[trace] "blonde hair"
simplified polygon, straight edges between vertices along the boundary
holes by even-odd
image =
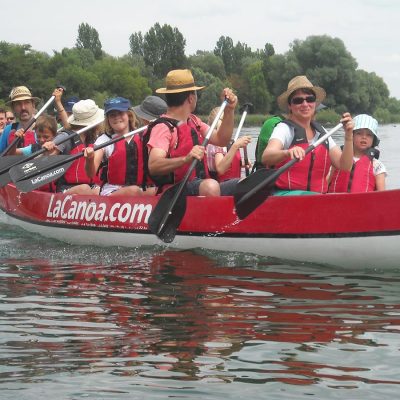
[[[211,125],[215,118],[216,118],[218,111],[219,113],[220,107],[216,107],[212,109],[208,117],[208,125]],[[216,129],[218,129],[220,125],[224,114],[222,113],[218,122],[216,126]]]
[[[130,109],[129,109],[125,112],[128,114],[129,126],[129,131],[132,131],[137,129],[138,125],[138,120],[134,112]],[[111,134],[115,133],[111,127],[109,123],[108,117],[106,113],[105,119],[104,122],[105,133]]]

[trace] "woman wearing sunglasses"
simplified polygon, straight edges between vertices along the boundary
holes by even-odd
[[[338,169],[351,169],[351,153],[353,122],[349,113],[343,114],[342,122],[345,130],[345,144],[343,152],[330,136],[326,142],[316,147],[310,154],[305,155],[305,149],[312,144],[321,136],[326,133],[323,127],[314,120],[316,108],[325,98],[326,94],[324,89],[314,85],[304,76],[297,76],[289,82],[287,90],[279,96],[277,100],[280,109],[287,113],[287,118],[277,125],[274,129],[262,156],[262,162],[266,167],[279,168],[295,157],[300,160],[279,177],[276,182],[277,190],[275,195],[327,193],[327,178],[331,164]]]

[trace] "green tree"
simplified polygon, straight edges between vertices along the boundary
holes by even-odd
[[[188,61],[191,68],[195,67],[201,69],[205,72],[207,72],[217,77],[222,80],[226,80],[226,74],[223,61],[222,61],[221,57],[215,55],[214,53],[210,52],[201,51],[197,51],[196,54],[189,57]]]
[[[78,35],[76,43],[76,47],[79,49],[87,49],[91,50],[93,54],[96,59],[100,59],[103,55],[102,51],[102,47],[97,30],[86,23],[81,23],[78,28]]]
[[[33,50],[30,45],[23,45],[11,44],[4,41],[0,43],[0,97],[7,99],[13,86],[17,86],[24,85],[29,87],[35,96],[46,99],[50,97],[49,89],[54,83],[54,78],[46,74],[46,66],[50,57],[45,53]]]
[[[130,35],[129,42],[130,51],[130,55],[134,56],[137,55],[143,57],[144,55],[144,42],[143,37],[141,32],[137,32],[139,33],[134,33]]]
[[[234,71],[234,49],[233,40],[229,37],[221,36],[218,40],[214,49],[214,54],[222,59],[224,64],[225,70],[228,75]]]
[[[141,76],[140,71],[136,68],[132,67],[126,60],[108,56],[96,62],[92,70],[100,82],[98,89],[99,92],[107,92],[111,96],[121,96],[129,99],[134,103],[140,103],[147,95],[151,94],[151,90],[148,85],[147,80]]]
[[[162,27],[158,22],[143,36],[143,47],[142,51],[144,60],[147,66],[151,66],[157,78],[161,78],[165,76],[169,70],[180,69],[186,67],[186,60],[185,51],[186,41],[177,28],[173,28],[169,25],[165,23]],[[140,43],[140,33],[136,34],[133,34],[135,47],[131,48],[131,52],[140,53],[140,51],[137,47]]]
[[[340,106],[351,111],[351,105],[352,95],[356,89],[356,75],[357,63],[353,56],[347,50],[342,40],[337,38],[333,38],[326,35],[320,36],[310,36],[303,41],[295,40],[292,44],[287,56],[293,55],[301,69],[301,74],[305,75],[311,80],[313,84],[323,87],[326,91],[328,95],[327,100],[327,104],[331,106]]]
[[[252,64],[247,67],[244,73],[245,78],[247,82],[248,90],[248,95],[246,100],[251,102],[254,106],[254,111],[258,113],[269,113],[271,106],[272,98],[268,90],[266,82],[264,78],[262,61],[259,60]]]
[[[67,89],[68,96],[71,95],[76,95],[83,99],[88,98],[92,98],[95,91],[99,88],[101,81],[97,75],[93,72],[83,68],[77,65],[71,65],[69,66],[65,66],[58,71],[56,77],[64,84]]]
[[[223,81],[209,73],[204,71],[200,68],[194,67],[192,71],[196,84],[200,86],[207,86],[198,92],[199,100],[197,104],[197,113],[204,115],[208,115],[211,109],[221,104],[221,100],[220,95],[224,87],[226,86]]]

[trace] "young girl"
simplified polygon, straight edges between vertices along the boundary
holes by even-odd
[[[90,177],[86,176],[84,161],[83,157],[75,160],[65,174],[57,181],[57,192],[67,192],[71,194],[81,194],[98,195],[100,190],[101,182],[99,176],[95,174]],[[92,99],[78,101],[73,107],[73,114],[68,118],[68,122],[72,131],[76,132],[85,127],[91,125],[100,125],[104,119],[104,111],[97,106]],[[98,129],[95,127],[60,144],[51,143],[56,146],[55,149],[56,154],[77,154],[89,146],[92,146],[96,139]],[[67,132],[63,132],[56,137],[62,139],[67,135],[71,134]]]
[[[353,164],[351,170],[334,170],[331,175],[329,190],[331,192],[359,192],[378,191],[385,190],[386,169],[383,163],[377,159],[379,156],[379,151],[375,148],[379,143],[379,139],[377,134],[378,126],[377,120],[366,114],[362,114],[354,117],[353,144]]]
[[[241,159],[240,148],[246,147],[251,141],[251,137],[246,135],[238,138],[234,143],[232,140],[228,147],[221,147],[210,144],[207,147],[207,160],[210,173],[212,177],[220,182],[226,181],[230,179],[237,179],[241,178],[242,161]],[[219,110],[219,107],[215,107],[210,113],[208,119],[209,126],[215,118]],[[217,129],[219,128],[220,120],[217,125]]]
[[[140,137],[131,136],[94,152],[92,148],[85,148],[85,155],[86,161],[85,166],[86,172],[89,177],[94,177],[102,162],[107,163],[103,168],[102,177],[104,181],[100,194],[105,196],[112,195],[154,195],[156,191],[155,187],[142,188],[143,164],[141,153],[141,142]],[[106,101],[104,106],[105,110],[105,127],[106,133],[100,136],[96,141],[95,145],[102,144],[116,137],[121,136],[136,129],[137,125],[137,121],[129,100],[121,97],[116,97]]]

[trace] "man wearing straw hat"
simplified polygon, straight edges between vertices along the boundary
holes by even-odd
[[[166,113],[148,128],[151,132],[148,144],[149,156],[148,168],[152,176],[160,176],[173,175],[172,181],[176,183],[183,179],[194,158],[200,161],[197,165],[190,178],[186,188],[189,195],[216,196],[227,194],[230,188],[225,188],[209,176],[207,165],[204,159],[205,149],[201,144],[210,127],[193,114],[197,103],[197,91],[203,89],[205,86],[197,86],[190,70],[171,70],[166,77],[166,87],[155,90],[165,95],[168,108]],[[228,100],[221,124],[218,129],[213,132],[210,138],[210,143],[220,146],[226,146],[229,142],[233,131],[234,117],[234,112],[237,102],[237,98],[231,89],[225,88],[221,95]]]
[[[10,95],[10,100],[5,104],[11,104],[12,111],[17,117],[19,121],[6,126],[0,138],[0,152],[7,148],[8,144],[12,141],[13,133],[18,130],[26,128],[33,116],[35,111],[35,107],[39,101],[39,98],[33,97],[29,89],[25,86],[17,86],[12,89]],[[35,143],[34,131],[26,131],[24,137],[24,146]]]

